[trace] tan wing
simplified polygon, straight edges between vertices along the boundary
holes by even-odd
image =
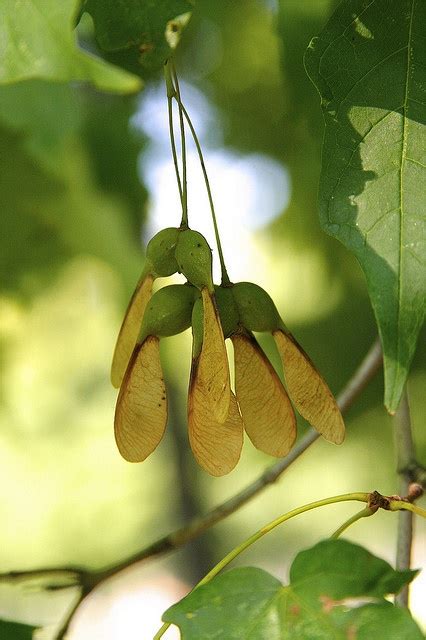
[[[146,459],[154,450],[162,439],[167,421],[167,408],[166,393],[160,359],[159,346],[159,341],[157,337],[149,336],[142,344],[136,346],[122,383],[117,402],[115,416],[115,437],[118,448],[122,456],[130,462],[140,462]]]
[[[273,334],[282,360],[287,389],[292,400],[300,414],[319,432],[328,440],[336,444],[343,443],[345,432],[343,419],[334,397],[320,374],[294,337],[278,329]]]
[[[152,295],[152,286],[154,278],[150,273],[142,277],[138,283],[127,308],[123,322],[116,342],[111,369],[111,381],[114,387],[119,388],[137,340],[146,306]]]
[[[278,457],[286,455],[292,447],[296,437],[296,418],[288,396],[277,374],[254,337],[248,334],[234,334],[232,338],[234,350],[236,395],[241,411],[245,429],[254,446],[267,454]]]
[[[207,288],[202,288],[203,312],[203,342],[201,352],[198,359],[197,376],[197,385],[203,394],[204,402],[219,423],[225,422],[229,413],[230,397],[230,381],[228,360],[223,333],[215,305]]]
[[[208,401],[206,401],[204,390],[198,383],[197,360],[194,360],[192,368],[188,402],[188,427],[190,444],[195,457],[200,466],[213,476],[221,476],[230,472],[236,465],[240,457],[243,441],[243,424],[235,396],[231,392],[230,399],[229,412],[226,420],[221,424],[215,419]]]

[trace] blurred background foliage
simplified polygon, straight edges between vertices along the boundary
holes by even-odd
[[[178,224],[179,210],[165,134],[165,100],[160,71],[142,69],[146,88],[137,96],[110,96],[84,85],[51,83],[35,79],[0,87],[0,193],[2,217],[0,244],[0,355],[2,366],[0,393],[0,472],[2,481],[0,562],[2,571],[74,563],[98,567],[118,560],[217,504],[256,477],[271,460],[246,443],[240,464],[227,478],[211,479],[193,461],[186,438],[185,399],[190,363],[190,335],[170,339],[162,345],[171,406],[167,435],[155,454],[139,466],[121,460],[113,439],[113,416],[116,393],[109,384],[109,368],[114,343],[127,300],[142,269],[145,241],[153,229]],[[182,80],[183,97],[202,136],[232,279],[252,280],[268,289],[288,325],[321,370],[335,393],[339,392],[377,334],[361,270],[352,255],[320,230],[316,205],[323,124],[317,96],[303,69],[302,55],[311,37],[319,32],[336,3],[325,0],[236,0],[232,3],[198,0],[175,60]],[[347,416],[347,439],[341,448],[320,441],[303,456],[276,485],[194,543],[167,558],[137,567],[100,588],[88,601],[76,619],[70,638],[129,638],[146,637],[157,627],[160,613],[238,541],[271,518],[292,507],[330,494],[374,489],[390,494],[397,490],[391,420],[382,406],[382,379],[378,376]],[[296,519],[247,552],[239,562],[265,567],[282,579],[296,551],[330,534],[353,510],[342,506]],[[46,593],[0,584],[0,615],[47,626],[38,636],[49,637],[72,596],[69,592]],[[355,526],[347,536],[392,561],[397,517],[383,513]],[[419,460],[424,459],[426,440],[423,427],[425,378],[423,345],[415,358],[408,388]],[[211,238],[200,177],[194,169],[190,176],[190,223]],[[91,18],[85,14],[79,28],[81,46],[96,51]],[[421,575],[414,583],[413,611],[418,619],[426,582]],[[416,521],[415,567],[426,560],[420,544],[425,526]],[[134,55],[108,53],[105,57],[135,71]],[[260,339],[277,368],[278,360],[270,341]]]

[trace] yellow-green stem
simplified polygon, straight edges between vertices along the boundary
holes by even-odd
[[[170,61],[167,61],[164,66],[164,71],[167,94],[168,112],[169,134],[172,154],[175,172],[181,204],[183,210],[183,200],[182,185],[179,171],[173,124],[173,98],[176,94],[171,76],[170,65]]]
[[[358,492],[335,496],[313,502],[292,510],[278,517],[263,527],[231,551],[200,581],[196,585],[193,590],[207,583],[232,561],[245,550],[262,537],[284,522],[296,516],[319,507],[325,506],[341,502],[352,501],[368,502],[370,494]],[[159,640],[172,623],[164,623],[163,625],[155,635],[153,640]]]
[[[231,284],[227,271],[224,259],[220,238],[217,221],[210,185],[202,151],[200,143],[194,127],[187,111],[183,104],[181,102],[181,110],[187,122],[197,150],[204,178],[210,207],[216,241],[221,268],[222,285],[226,286]]]
[[[360,519],[370,516],[374,514],[376,510],[374,510],[368,507],[362,508],[362,510],[355,514],[347,520],[330,536],[332,539],[336,539],[349,527]]]
[[[185,129],[182,108],[182,104],[178,79],[174,65],[172,61],[170,61],[170,65],[175,91],[175,97],[178,103],[181,140],[182,170],[182,214],[181,227],[188,227],[188,216],[187,193],[187,167],[186,148]]]
[[[419,506],[402,500],[391,500],[388,508],[392,511],[408,510],[426,519],[426,510]]]

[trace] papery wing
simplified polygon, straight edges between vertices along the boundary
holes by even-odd
[[[166,393],[160,359],[159,341],[157,337],[149,336],[141,345],[137,345],[132,355],[121,386],[116,407],[114,428],[117,446],[122,456],[130,462],[140,462],[146,459],[154,450],[162,439],[167,421],[167,408]]]
[[[254,337],[249,334],[233,334],[232,339],[234,349],[235,371],[235,385],[237,398],[241,411],[245,429],[254,446],[267,454],[279,457],[286,455],[292,447],[296,437],[296,418],[289,398],[277,374],[261,348]]]
[[[299,413],[326,439],[336,444],[340,444],[344,440],[345,430],[343,419],[341,413],[334,397],[326,383],[302,348],[291,334],[278,330],[273,333],[282,360],[286,385],[290,396]]]
[[[196,459],[200,466],[213,476],[221,476],[230,472],[236,465],[240,457],[243,441],[243,423],[235,396],[231,392],[228,416],[223,423],[219,423],[212,412],[209,404],[206,400],[203,388],[198,385],[197,378],[197,361],[194,361],[191,379],[188,402],[188,428],[190,444]]]
[[[203,394],[205,404],[214,415],[218,422],[224,422],[228,417],[230,402],[230,381],[228,361],[224,338],[217,310],[210,294],[206,287],[202,290],[203,312],[203,341],[197,369],[197,384]]]
[[[115,348],[113,358],[111,369],[111,381],[114,387],[119,388],[137,340],[146,306],[152,295],[152,286],[154,278],[151,274],[147,274],[140,279],[128,305],[123,322],[120,329]]]

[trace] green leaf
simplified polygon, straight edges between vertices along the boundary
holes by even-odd
[[[0,638],[6,640],[31,640],[33,636],[33,632],[37,627],[15,622],[3,620],[0,620]]]
[[[73,89],[68,85],[37,80],[30,80],[15,84],[0,86],[0,125],[21,136],[27,153],[39,163],[57,173],[58,157],[58,151],[65,140],[69,142],[71,136],[76,133],[81,126],[81,106]]]
[[[421,212],[424,205],[425,163],[425,125],[426,49],[424,45],[424,29],[426,22],[426,3],[422,0],[346,0],[338,8],[320,35],[312,40],[305,54],[305,64],[308,74],[320,93],[325,126],[319,197],[320,218],[323,228],[354,252],[364,271],[384,350],[385,380],[385,404],[391,413],[397,408],[413,356],[425,309],[424,245],[421,241]]]
[[[301,584],[304,597],[312,598],[316,600],[320,599],[320,594],[326,591],[329,596],[336,600],[348,597],[370,596],[381,597],[398,592],[401,588],[416,576],[417,571],[396,571],[385,561],[372,555],[369,551],[362,547],[342,540],[325,540],[320,542],[312,548],[300,552],[295,559],[290,570],[290,579],[295,591],[298,589],[297,584]],[[323,572],[325,566],[327,571]]]
[[[206,640],[212,638],[226,638],[230,640],[245,638],[266,638],[273,640],[280,638],[279,631],[281,627],[279,620],[278,605],[279,597],[283,588],[281,582],[263,570],[251,567],[234,569],[219,576],[204,586],[198,588],[178,603],[167,610],[163,616],[163,621],[175,623],[180,629],[184,640]],[[258,635],[248,635],[249,630]]]
[[[352,609],[343,613],[346,617],[346,626],[349,631],[351,629],[356,630],[356,636],[351,636],[359,640],[370,640],[374,639],[393,640],[419,640],[425,638],[414,621],[410,616],[407,610],[396,607],[387,601],[380,604],[368,604],[362,607]],[[345,639],[352,637],[348,634]]]
[[[108,167],[98,171],[93,159],[101,153],[97,134],[90,140],[88,153],[87,142],[92,129],[87,115],[92,99],[99,99],[91,93],[82,102],[80,94],[66,85],[32,80],[0,88],[0,208],[3,213],[0,239],[0,274],[1,288],[10,291],[20,291],[28,295],[53,277],[64,262],[79,254],[94,255],[114,266],[121,275],[132,281],[140,268],[141,259],[138,241],[141,213],[137,222],[136,203],[127,201],[131,196],[130,187],[136,187],[136,169],[122,163],[126,176],[126,182],[119,177],[121,169],[120,158],[109,157]],[[105,114],[98,113],[98,125],[103,131],[103,143],[107,146],[111,130],[116,136],[117,112],[118,108],[122,146],[131,148],[131,157],[136,167],[137,150],[129,130],[125,129],[123,111],[130,97],[109,96],[105,103],[109,108]],[[108,171],[116,188],[108,195],[102,183],[107,180]]]
[[[160,69],[176,45],[185,26],[189,19],[193,6],[188,0],[164,0],[145,2],[138,0],[86,0],[83,9],[92,15],[94,21],[96,38],[99,45],[103,50],[110,52],[128,51],[135,62],[139,63],[144,69]]]
[[[3,0],[0,4],[0,17],[2,48],[0,64],[0,84],[14,83],[33,78],[45,79],[58,82],[79,81],[89,81],[101,90],[126,93],[136,91],[142,87],[140,79],[99,59],[79,49],[72,27],[76,12],[80,4],[80,0],[33,0],[23,3],[18,3],[13,0]]]
[[[178,625],[184,640],[212,640],[218,638],[256,640],[330,640],[366,639],[385,640],[420,640],[423,636],[407,611],[398,609],[383,599],[385,595],[396,592],[414,577],[416,572],[397,572],[387,563],[360,547],[343,540],[326,540],[298,554],[290,570],[290,586],[284,586],[275,578],[263,570],[254,568],[240,568],[228,571],[195,590],[164,613],[163,620]]]

